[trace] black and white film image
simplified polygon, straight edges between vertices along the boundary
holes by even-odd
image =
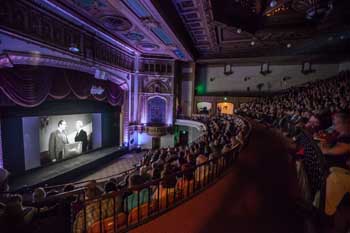
[[[77,114],[74,115],[46,116],[40,117],[40,152],[42,162],[47,163],[54,162],[79,154],[85,153],[91,149],[91,140],[93,131],[92,120],[92,114]]]

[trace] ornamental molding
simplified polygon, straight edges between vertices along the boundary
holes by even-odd
[[[74,70],[90,74],[95,75],[97,70],[105,73],[108,80],[119,85],[124,90],[128,90],[128,75],[126,78],[119,76],[100,67],[95,64],[87,62],[78,61],[70,59],[55,57],[54,56],[42,55],[38,53],[31,53],[11,52],[9,51],[0,55],[0,69],[5,68],[12,68],[16,65],[46,66],[51,67],[67,69]]]

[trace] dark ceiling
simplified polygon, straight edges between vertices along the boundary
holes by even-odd
[[[166,6],[177,9],[162,14],[169,24],[176,28],[176,33],[195,49],[197,54],[197,59],[252,57],[279,56],[349,53],[350,49],[350,20],[348,16],[350,9],[350,0],[345,0],[153,0],[159,11]],[[171,17],[172,13],[178,15]]]

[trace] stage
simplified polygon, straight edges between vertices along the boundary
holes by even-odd
[[[88,174],[88,172],[96,169],[121,156],[128,152],[127,148],[114,147],[110,147],[91,152],[86,154],[62,161],[40,168],[30,171],[23,175],[10,179],[10,185],[11,191],[20,191],[28,187],[35,187],[47,185],[52,185],[70,182],[79,178],[80,177]]]

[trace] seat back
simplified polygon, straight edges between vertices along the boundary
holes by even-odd
[[[148,217],[152,212],[153,211],[155,206],[155,202],[153,200],[152,202],[143,204],[138,207],[134,208],[129,212],[128,217],[128,223],[129,225],[137,223],[139,221],[141,221]]]
[[[177,184],[177,200],[181,199],[186,198],[192,194],[194,190],[194,180],[189,180],[191,181],[185,180],[181,180],[181,182]]]
[[[102,225],[100,221],[95,222],[94,224],[89,227],[87,232],[90,233],[114,233],[116,229],[121,229],[125,227],[126,225],[127,215],[124,213],[119,213],[115,218],[111,217],[102,220]]]

